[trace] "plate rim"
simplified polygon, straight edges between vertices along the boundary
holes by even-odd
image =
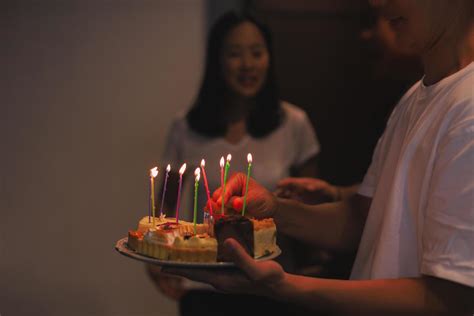
[[[128,240],[128,237],[123,237],[116,242],[115,249],[120,254],[132,259],[160,266],[168,266],[188,268],[216,268],[235,267],[235,264],[232,262],[184,262],[178,261],[162,260],[142,255],[129,248],[127,244]],[[271,260],[277,257],[281,254],[281,250],[277,245],[277,250],[271,254],[255,259],[255,261],[264,261]]]

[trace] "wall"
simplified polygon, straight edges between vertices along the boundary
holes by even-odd
[[[119,255],[113,249],[116,240],[124,235],[147,210],[147,169],[159,159],[171,117],[177,111],[186,108],[194,97],[201,77],[207,4],[204,0],[150,1],[103,0],[67,1],[8,1],[0,12],[2,48],[0,138],[1,142],[0,205],[0,312],[2,316],[19,315],[176,315],[176,305],[157,293],[147,278],[142,265]]]
[[[290,101],[306,110],[314,126],[321,145],[321,152],[318,156],[320,173],[320,177],[334,184],[348,185],[361,182],[371,161],[374,148],[385,127],[385,123],[393,107],[409,86],[421,77],[418,59],[408,56],[399,56],[383,44],[385,32],[376,29],[375,16],[366,0],[320,0],[316,1],[294,0],[290,1],[278,0],[259,0],[254,2],[256,14],[267,23],[273,31],[276,69],[282,99]],[[361,32],[371,30],[375,35],[365,39],[361,36]]]

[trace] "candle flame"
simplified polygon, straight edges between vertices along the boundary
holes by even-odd
[[[182,175],[183,175],[186,169],[186,163],[184,163],[179,170],[179,174]]]
[[[231,154],[228,154],[226,160],[228,162],[230,162],[232,158]]]
[[[199,181],[200,177],[200,168],[196,168],[194,173],[195,177],[195,180],[198,181]]]
[[[248,153],[247,157],[248,163],[252,163],[252,157],[251,153]]]
[[[150,177],[151,177],[155,178],[158,174],[158,169],[159,168],[155,167],[151,169],[150,170]]]
[[[224,157],[221,157],[220,162],[220,167],[223,168],[225,163],[224,161]]]
[[[203,169],[205,166],[205,161],[206,160],[202,159],[200,165]]]
[[[171,168],[170,164],[168,164],[166,170],[168,172],[170,172]]]

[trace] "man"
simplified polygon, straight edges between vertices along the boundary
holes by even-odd
[[[398,315],[415,314],[447,314],[472,315],[474,311],[474,152],[474,2],[470,0],[380,0],[380,9],[396,32],[398,45],[415,50],[422,58],[425,76],[408,91],[396,107],[376,148],[372,163],[358,192],[339,202],[311,206],[294,201],[277,198],[254,181],[250,181],[248,196],[248,212],[257,217],[273,217],[280,231],[301,240],[336,251],[358,251],[350,280],[329,280],[287,274],[275,261],[255,262],[235,240],[229,239],[225,243],[237,266],[242,270],[242,274],[201,270],[168,269],[164,272],[178,274],[197,280],[207,282],[224,291],[252,293],[298,304],[314,309],[343,315],[352,314]],[[238,174],[228,182],[225,203],[239,209],[245,185],[245,175]],[[216,203],[221,203],[219,190],[214,195]]]

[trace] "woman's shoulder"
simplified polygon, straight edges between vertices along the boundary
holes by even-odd
[[[170,126],[169,130],[171,133],[178,134],[182,141],[187,140],[198,142],[208,142],[210,139],[194,130],[191,126],[188,121],[188,116],[187,118],[188,110],[180,110],[174,117]]]
[[[287,101],[282,100],[280,103],[286,119],[286,121],[291,122],[296,122],[296,123],[304,121],[308,119],[307,117],[307,113],[301,108]]]
[[[182,110],[176,113],[172,120],[171,127],[169,128],[173,129],[177,129],[181,131],[184,131],[188,129],[188,124],[186,116],[187,112],[188,111]]]

